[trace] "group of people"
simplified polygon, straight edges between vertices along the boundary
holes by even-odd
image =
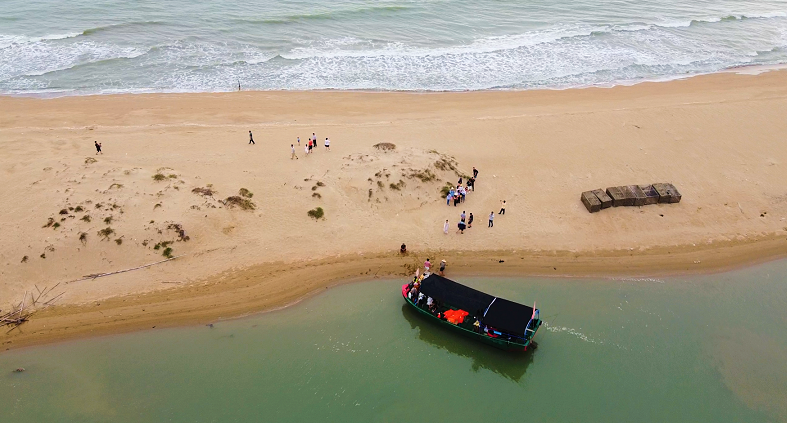
[[[317,149],[318,142],[315,132],[308,138],[308,142],[304,144],[304,151],[305,155],[310,155],[313,151]],[[291,144],[291,159],[298,159],[296,152],[296,148],[295,144]],[[330,141],[328,137],[326,137],[324,142],[324,146],[326,151],[330,151]],[[297,137],[297,147],[300,148],[301,144],[300,137]]]
[[[462,185],[463,179],[460,177],[456,188],[451,188],[446,198],[448,207],[453,200],[455,208],[459,203],[463,203],[469,191],[475,191],[476,181],[479,171],[473,166],[473,176],[468,178],[466,186]],[[458,228],[457,233],[463,234],[465,229],[471,228],[474,218],[473,213],[467,214],[464,210],[460,215],[460,219],[457,225]],[[494,227],[495,211],[491,211],[488,220],[488,227]],[[450,223],[448,219],[444,222],[443,230],[444,234],[448,234],[450,227]],[[499,214],[505,214],[506,200],[501,200],[501,208]]]
[[[438,311],[440,307],[434,299],[420,292],[421,282],[431,274],[431,263],[428,257],[424,264],[424,272],[422,273],[417,272],[413,279],[407,286],[407,296],[415,305],[423,309],[429,310],[432,314],[439,315]],[[446,261],[441,259],[439,275],[444,276],[446,265]]]

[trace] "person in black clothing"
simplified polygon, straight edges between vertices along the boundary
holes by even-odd
[[[478,171],[474,166],[473,168],[473,178],[476,179],[477,179]]]
[[[252,131],[249,131],[249,144],[254,144],[256,145],[255,141],[253,140]]]
[[[407,252],[406,246],[403,242],[400,248],[400,254],[406,254]]]
[[[94,143],[97,153],[96,151],[96,155],[101,154],[103,154],[101,150],[101,144],[96,141],[94,141]]]
[[[469,215],[467,225],[468,228],[471,228],[472,226],[473,221],[474,217],[472,211]]]

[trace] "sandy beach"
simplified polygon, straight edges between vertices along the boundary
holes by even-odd
[[[449,260],[449,275],[641,276],[716,271],[782,257],[787,249],[787,120],[787,70],[751,75],[723,73],[675,81],[605,88],[457,93],[259,92],[96,96],[47,99],[0,97],[0,159],[3,236],[0,245],[0,309],[5,310],[51,287],[31,321],[0,338],[3,349],[92,335],[204,322],[280,307],[337,283],[409,274],[426,258]],[[684,196],[679,204],[615,208],[590,215],[579,200],[580,192],[610,186],[672,182]],[[475,168],[479,170],[477,187],[459,207],[447,206],[439,189]],[[85,276],[136,268],[163,260],[165,250],[178,259],[119,274],[92,279]],[[456,224],[463,209],[476,217],[473,227],[457,235]],[[506,215],[496,216],[494,228],[487,228],[487,216],[506,199]],[[316,151],[306,157],[303,144],[313,132],[321,142]],[[233,207],[229,196],[252,202],[251,208]],[[324,219],[309,218],[307,210],[323,207]],[[290,146],[301,138],[297,161],[291,159]],[[395,143],[395,150],[377,150],[376,143]],[[396,252],[403,241],[411,253],[403,258]],[[95,155],[94,140],[103,144],[103,154]],[[441,229],[446,218],[452,226],[447,236]],[[326,136],[331,139],[331,152],[321,145]],[[248,145],[248,130],[253,131],[256,145]],[[241,188],[254,195],[241,198]]]

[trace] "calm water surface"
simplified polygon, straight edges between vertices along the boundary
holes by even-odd
[[[399,293],[399,281],[374,281],[338,287],[289,309],[209,326],[156,330],[0,353],[0,422],[254,422],[263,421],[400,422],[519,421],[560,422],[787,422],[787,262],[777,262],[753,268],[710,276],[661,279],[624,279],[612,280],[465,278],[459,280],[495,294],[528,303],[536,299],[546,322],[536,337],[540,348],[529,354],[506,354],[443,330],[405,307]],[[24,374],[11,373],[16,367],[26,367]]]

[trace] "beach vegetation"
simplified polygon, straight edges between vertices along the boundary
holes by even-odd
[[[192,193],[205,196],[212,196],[212,195],[217,192],[208,187],[199,187],[192,189]]]
[[[101,203],[96,203],[95,206],[96,209],[101,209],[103,206],[103,204]]]
[[[103,220],[105,224],[111,224],[113,219],[112,215],[107,217],[103,219],[105,220]]]
[[[79,240],[83,245],[86,244],[87,238],[87,233],[85,232],[81,232],[79,235]]]
[[[45,259],[46,257],[45,253],[42,253],[40,256],[40,258]]]
[[[175,174],[170,174],[169,173],[168,178],[172,179],[176,179],[178,176]]]
[[[451,171],[458,172],[457,167],[456,168],[457,163],[454,159],[446,156],[442,156],[441,158],[434,163],[434,167],[442,171],[446,171],[450,170]]]
[[[29,259],[30,258],[26,255],[22,257],[21,263],[27,263]]]
[[[123,184],[115,183],[114,183],[110,185],[109,189],[118,189],[123,188]]]
[[[53,225],[53,228],[56,229],[60,227],[61,226],[59,222],[55,222]]]
[[[224,204],[229,207],[238,207],[244,210],[255,210],[257,205],[249,199],[238,196],[232,196],[225,199]]]
[[[239,195],[242,197],[248,198],[252,198],[253,197],[253,193],[247,189],[245,188],[241,188],[239,191]]]
[[[322,197],[320,193],[314,192],[312,195],[313,199],[314,198],[320,199]]]
[[[59,212],[60,215],[67,215],[68,213],[68,211],[65,207],[63,210],[62,208]]]
[[[394,183],[389,184],[390,189],[394,190],[399,191],[406,185],[404,181],[403,180],[399,180],[398,183],[394,184]]]
[[[422,170],[414,170],[406,177],[411,178],[416,178],[423,182],[430,182],[437,179],[437,175],[429,169],[427,168]]]
[[[316,181],[316,186],[320,187],[324,187],[325,185],[326,184],[320,181],[318,181],[317,183]]]
[[[375,144],[373,147],[379,150],[386,151],[396,150],[396,145],[392,143],[387,142],[383,142],[381,143]]]
[[[158,173],[154,175],[153,174],[152,178],[155,181],[163,181],[167,178],[166,177],[165,175],[161,173]]]
[[[162,204],[160,203],[156,203],[154,206],[154,211],[157,207],[158,208],[162,207]]]
[[[80,219],[81,220],[86,222],[90,222],[91,220],[91,216],[87,214]]]
[[[78,206],[74,208],[74,212],[80,212],[84,211],[84,210],[82,206]]]
[[[55,222],[54,218],[50,217],[47,222],[42,228],[52,227]]]
[[[313,218],[316,220],[318,220],[324,217],[324,210],[320,207],[316,207],[316,208],[309,210],[307,213],[308,216]]]
[[[311,189],[312,191],[316,191],[318,188],[317,184],[316,186],[315,184]]]
[[[384,183],[381,181],[377,181],[378,188],[383,189],[384,187]]]
[[[70,211],[73,211],[75,209],[72,207],[68,207],[69,212]]]
[[[87,157],[84,162],[86,166],[87,165],[92,164],[97,162],[97,159],[96,159],[92,157]]]
[[[116,239],[113,241],[115,241],[117,245],[121,245],[123,242],[123,241],[122,237]]]
[[[173,241],[162,241],[154,245],[154,250],[158,250],[162,248],[166,248],[170,245],[173,244]]]
[[[97,234],[101,237],[107,240],[108,240],[110,236],[114,234],[116,232],[110,227],[108,227],[98,231]]]
[[[450,190],[454,188],[453,184],[449,182],[446,182],[446,185],[443,186],[440,191],[442,198],[444,198],[449,194]]]
[[[173,249],[170,247],[166,247],[168,248],[165,248],[162,254],[164,257],[168,258],[168,259],[173,257],[172,252],[173,254]]]

